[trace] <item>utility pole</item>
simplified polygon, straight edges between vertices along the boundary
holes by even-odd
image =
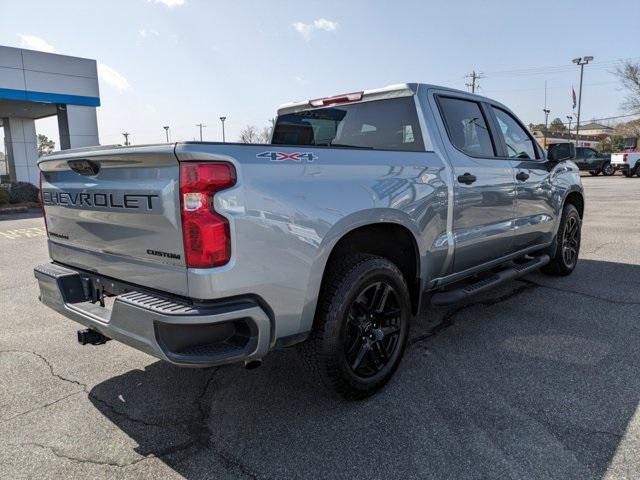
[[[474,69],[471,74],[468,75],[464,78],[469,78],[471,79],[471,83],[467,83],[465,84],[466,86],[471,88],[471,92],[474,93],[479,86],[478,82],[481,78],[485,78],[484,77],[482,73],[476,73]]]
[[[125,146],[129,146],[130,144],[128,139],[130,134],[131,133],[125,132],[123,132],[122,135],[124,136],[125,140],[124,144]]]
[[[221,116],[219,118],[222,124],[222,131],[223,143],[226,143],[225,134],[225,126],[226,116]]]
[[[169,126],[163,126],[164,130],[165,130],[166,138],[166,143],[169,143]]]
[[[581,107],[582,91],[583,85],[583,78],[584,66],[590,62],[595,58],[592,56],[585,56],[573,59],[572,62],[579,66],[580,66],[580,83],[579,87],[578,108],[576,123],[576,147],[578,147],[579,137],[578,138],[579,132],[580,119]]]
[[[206,128],[206,125],[205,125],[201,123],[195,125],[198,127],[199,127],[200,138],[200,142],[204,141],[203,140],[203,128]]]

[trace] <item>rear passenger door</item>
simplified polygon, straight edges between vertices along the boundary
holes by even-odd
[[[509,159],[515,172],[516,186],[516,218],[514,223],[513,240],[513,246],[515,250],[519,250],[551,242],[555,223],[555,211],[553,205],[553,192],[548,169],[540,148],[526,128],[522,124],[512,113],[499,106],[490,106],[492,120],[495,126],[498,154]]]
[[[453,273],[472,268],[513,252],[511,235],[515,213],[515,184],[513,167],[508,159],[499,158],[495,141],[489,128],[487,105],[470,96],[452,95],[448,93],[434,96],[448,141],[443,141],[453,169],[454,185],[453,231],[455,244]]]

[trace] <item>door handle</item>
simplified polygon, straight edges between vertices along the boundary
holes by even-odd
[[[526,173],[522,171],[516,175],[516,179],[523,182],[527,180],[529,178],[529,174]]]
[[[459,175],[457,178],[458,182],[464,184],[469,185],[473,183],[477,180],[476,176],[467,172],[462,175]]]

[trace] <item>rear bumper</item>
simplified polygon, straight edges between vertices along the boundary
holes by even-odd
[[[624,163],[612,163],[613,166],[618,170],[625,172],[633,171],[637,171],[638,168],[640,168],[640,160],[639,160],[634,163],[630,162]]]
[[[264,309],[256,301],[243,299],[219,303],[212,306],[200,307],[145,292],[131,290],[116,296],[110,309],[91,302],[93,285],[89,275],[57,264],[44,264],[35,268],[34,273],[39,283],[41,302],[67,317],[107,336],[156,357],[181,366],[205,367],[261,358],[267,354],[270,348],[271,322]]]

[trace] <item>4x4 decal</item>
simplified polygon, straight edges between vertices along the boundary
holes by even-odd
[[[290,153],[286,152],[270,151],[266,151],[260,153],[256,155],[257,158],[268,159],[273,162],[278,162],[291,161],[299,163],[303,161],[310,163],[314,162],[318,157],[317,155],[311,152],[294,152]]]

